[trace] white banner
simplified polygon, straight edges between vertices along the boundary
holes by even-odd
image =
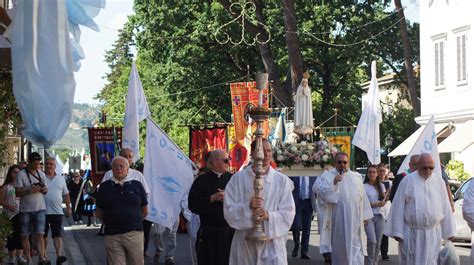
[[[146,146],[144,170],[144,177],[150,189],[148,209],[149,213],[146,219],[152,222],[158,223],[166,227],[171,229],[179,217],[180,210],[180,204],[184,196],[189,190],[193,181],[192,162],[161,129],[151,120],[147,118]]]
[[[143,89],[136,67],[135,62],[133,62],[131,71],[129,79],[128,91],[126,103],[124,122],[123,135],[123,139],[122,148],[131,148],[134,152],[134,163],[140,158],[139,147],[139,122],[143,120],[151,115]]]
[[[378,86],[376,74],[376,62],[373,60],[371,68],[371,82],[368,90],[367,99],[364,105],[363,110],[355,134],[354,133],[352,144],[365,151],[371,164],[375,165],[381,163],[380,150],[380,137],[379,126],[382,121],[381,109],[378,94]]]
[[[407,156],[405,158],[398,170],[397,174],[400,174],[404,172],[408,172],[409,166],[410,157],[413,155],[425,153],[430,153],[433,158],[435,165],[434,173],[440,177],[441,177],[441,166],[439,157],[437,139],[434,122],[434,117],[432,116]]]

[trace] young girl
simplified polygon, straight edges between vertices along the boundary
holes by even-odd
[[[7,237],[7,246],[10,256],[9,260],[7,264],[14,264],[26,262],[23,256],[22,258],[23,253],[20,236],[20,231],[19,212],[20,202],[19,197],[16,197],[15,189],[14,185],[16,181],[16,176],[20,170],[18,166],[14,165],[8,169],[6,178],[3,184],[0,189],[0,203],[3,207],[3,211],[6,213],[10,220],[13,229],[13,233]]]
[[[374,265],[378,264],[378,258],[380,250],[380,246],[384,228],[385,221],[381,213],[381,208],[385,205],[386,201],[385,196],[385,187],[380,181],[377,175],[377,166],[372,165],[367,168],[367,175],[364,182],[364,187],[372,208],[373,213],[374,217],[368,221],[367,225],[365,226],[365,230],[367,235],[367,239],[368,265]]]

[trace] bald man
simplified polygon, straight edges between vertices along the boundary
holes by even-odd
[[[393,201],[394,208],[392,206],[385,228],[385,235],[395,238],[399,244],[399,248],[400,264],[409,265],[428,265],[437,264],[438,256],[442,239],[454,240],[455,228],[454,221],[448,197],[442,177],[435,173],[435,163],[431,155],[426,153],[420,155],[418,163],[418,170],[404,177],[399,186]]]

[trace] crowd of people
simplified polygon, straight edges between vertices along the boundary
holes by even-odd
[[[368,166],[365,179],[358,173],[350,170],[349,157],[344,153],[336,153],[334,166],[326,166],[323,175],[316,177],[288,177],[272,166],[272,145],[263,138],[263,192],[261,197],[254,195],[254,180],[258,164],[250,163],[232,176],[228,171],[230,158],[224,150],[214,150],[207,155],[206,166],[197,171],[192,186],[181,202],[182,213],[188,222],[188,231],[194,244],[193,259],[199,265],[244,264],[287,264],[286,243],[289,230],[293,236],[294,247],[290,256],[308,260],[311,223],[316,211],[320,241],[319,249],[326,263],[338,265],[378,264],[380,260],[388,260],[388,238],[392,237],[398,242],[400,265],[436,265],[442,240],[453,240],[455,233],[451,196],[444,176],[436,176],[433,158],[428,153],[410,157],[409,172],[395,176],[392,184],[387,166],[383,164]],[[67,260],[62,251],[62,214],[72,215],[74,224],[82,224],[81,216],[88,216],[87,225],[96,225],[96,217],[101,220],[108,264],[143,264],[152,230],[155,244],[154,262],[158,263],[162,257],[166,265],[173,265],[179,217],[173,227],[169,228],[146,220],[150,190],[141,171],[130,168],[134,155],[131,149],[124,148],[111,162],[112,169],[106,173],[97,189],[82,172],[74,173],[69,181],[55,172],[55,159],[46,158],[44,173],[40,168],[41,156],[35,152],[30,155],[26,168],[11,166],[1,190],[0,201],[14,226],[14,233],[7,239],[11,262],[19,261],[25,264],[31,263],[30,232],[37,250],[40,264],[50,264],[45,251],[45,238],[51,229],[58,265]],[[261,225],[263,233],[255,240],[248,240],[256,223]],[[257,158],[255,141],[251,147],[251,160]],[[363,236],[367,236],[367,245],[363,246]],[[62,203],[66,203],[66,209],[62,210]]]

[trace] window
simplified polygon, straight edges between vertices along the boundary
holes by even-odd
[[[443,40],[444,41],[439,41],[434,43],[435,67],[435,88],[439,89],[444,88],[445,84],[445,65],[444,55],[445,45],[445,41]]]
[[[467,65],[466,44],[467,38],[466,34],[461,34],[463,35],[458,35],[456,38],[456,46],[457,54],[456,58],[457,66],[457,81],[458,85],[466,84],[467,82]]]

